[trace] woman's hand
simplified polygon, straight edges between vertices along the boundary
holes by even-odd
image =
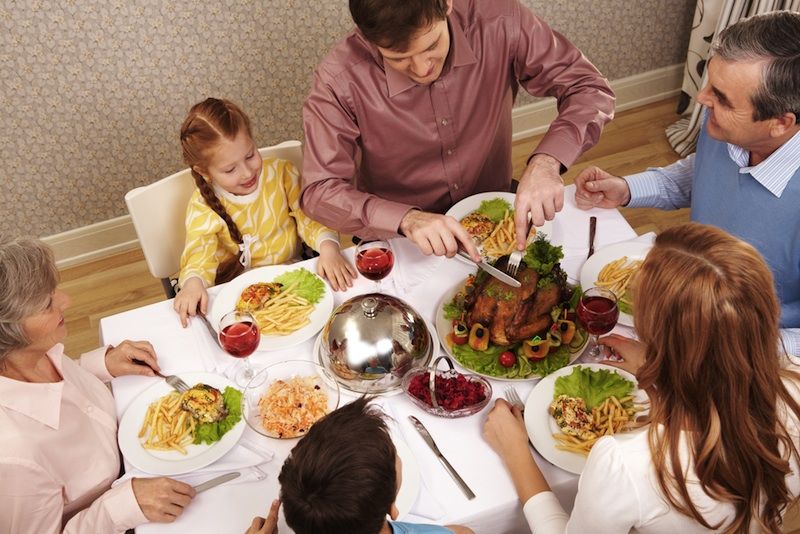
[[[502,399],[498,399],[489,414],[486,421],[483,434],[485,439],[496,453],[505,461],[518,454],[529,455],[528,448],[528,438],[522,414],[519,409],[512,406]]]
[[[612,334],[599,340],[599,342],[613,349],[625,361],[615,362],[608,359],[602,363],[617,367],[636,375],[640,367],[645,363],[646,357],[644,344],[640,341],[615,334]]]
[[[338,243],[326,239],[320,246],[320,255],[317,265],[317,273],[328,281],[335,291],[344,291],[353,285],[353,280],[357,275],[355,268],[341,255]]]
[[[186,280],[174,300],[173,307],[180,317],[181,323],[185,329],[188,325],[188,316],[195,316],[199,305],[200,309],[203,314],[207,314],[208,296],[204,283],[200,277],[193,277]]]
[[[152,522],[170,523],[176,520],[182,513],[185,507],[191,502],[196,492],[192,486],[176,480],[164,477],[156,478],[132,478],[132,484],[133,492],[138,504],[146,518]]]
[[[248,529],[245,534],[278,534],[278,529],[277,525],[278,519],[278,514],[280,506],[280,500],[275,500],[273,501],[266,519],[258,516],[254,518],[251,525]]]
[[[112,377],[116,377],[126,375],[134,375],[155,376],[154,370],[160,372],[160,368],[157,362],[157,358],[153,347],[148,341],[132,341],[126,340],[115,347],[112,347],[107,350],[105,357],[106,368]],[[133,360],[137,360],[143,363],[138,363]]]

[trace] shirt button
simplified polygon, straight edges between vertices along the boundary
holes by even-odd
[[[454,190],[458,190],[459,189],[459,185],[458,184],[454,184],[453,186]]]
[[[93,408],[92,406],[88,406],[86,409],[87,414],[88,413],[92,413],[93,412]]]
[[[448,124],[448,120],[447,118],[443,118],[442,120],[441,118],[441,123],[444,127],[445,126]]]
[[[452,149],[448,149],[446,153],[448,154],[446,155],[452,155],[454,153],[454,149],[450,148]]]

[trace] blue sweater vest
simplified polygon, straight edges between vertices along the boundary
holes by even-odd
[[[740,174],[737,164],[729,157],[727,143],[710,138],[703,127],[698,141],[691,200],[691,218],[695,221],[716,226],[751,244],[761,253],[772,270],[782,310],[781,326],[785,328],[800,327],[800,168],[796,171],[779,199],[748,174]]]

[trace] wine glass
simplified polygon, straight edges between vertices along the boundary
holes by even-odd
[[[590,335],[592,347],[589,352],[589,357],[595,361],[603,361],[608,354],[608,347],[598,343],[598,336],[609,333],[616,325],[619,315],[616,295],[608,289],[597,287],[592,287],[583,292],[576,310],[578,319]]]
[[[394,256],[388,241],[370,241],[368,242],[361,242],[356,249],[356,266],[359,272],[365,277],[376,282],[376,291],[381,293],[381,280],[385,278],[392,270],[394,263]]]
[[[237,385],[245,387],[253,377],[254,373],[248,358],[256,349],[259,345],[260,339],[260,330],[256,321],[250,313],[239,311],[233,311],[226,314],[220,319],[219,330],[219,340],[222,347],[228,354],[234,357],[243,359],[243,363],[236,372],[234,379]]]

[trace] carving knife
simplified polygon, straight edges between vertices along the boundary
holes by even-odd
[[[521,287],[521,283],[506,273],[483,261],[477,263],[465,252],[459,249],[458,255],[473,263],[493,277],[512,287],[518,288]]]

